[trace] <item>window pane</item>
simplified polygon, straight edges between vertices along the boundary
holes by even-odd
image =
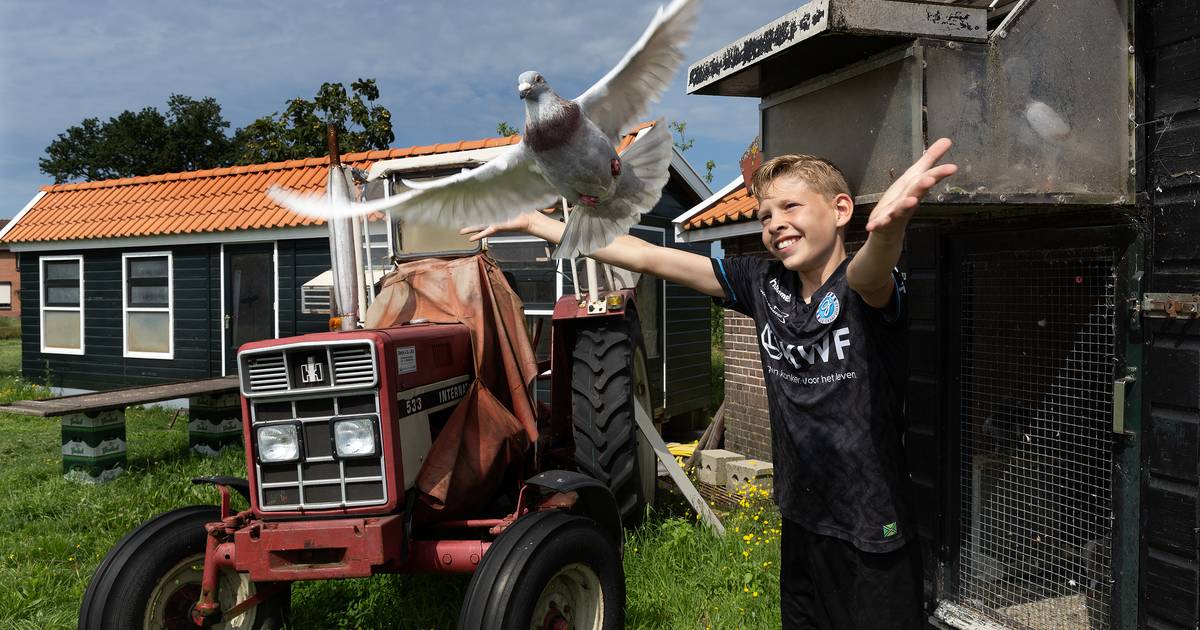
[[[170,351],[169,324],[169,315],[165,313],[151,313],[129,312],[127,322],[127,343],[129,351],[138,352],[166,353]]]
[[[527,331],[531,344],[536,340],[537,344],[534,348],[535,356],[536,360],[541,361],[550,359],[550,344],[552,320],[551,316],[547,315],[526,315],[525,318]],[[534,338],[540,333],[540,337]]]
[[[45,345],[49,347],[80,349],[80,312],[44,311],[45,328],[44,333]]]
[[[131,258],[127,259],[129,266],[129,278],[166,278],[168,275],[168,267],[167,258],[165,257],[137,258]]]
[[[11,307],[11,283],[7,282],[0,283],[0,307],[6,308]]]
[[[79,277],[79,261],[49,261],[45,262],[45,269],[46,279],[51,280],[73,280],[78,281]]]
[[[46,303],[50,306],[79,306],[80,291],[78,287],[64,287],[46,286]]]
[[[167,306],[169,303],[168,286],[137,286],[135,285],[130,287],[130,293],[129,306],[141,307],[150,306]]]
[[[556,300],[556,262],[550,258],[547,243],[540,241],[535,242],[492,242],[489,246],[489,254],[497,261],[512,287],[527,308],[551,308]]]

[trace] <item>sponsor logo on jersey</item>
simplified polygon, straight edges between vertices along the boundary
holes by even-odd
[[[783,311],[779,308],[770,302],[766,302],[772,314],[782,323],[786,324],[790,314]]]
[[[829,332],[816,343],[806,346],[780,343],[778,339],[770,325],[765,325],[760,334],[760,342],[767,356],[775,361],[784,360],[797,369],[819,362],[831,362],[831,347],[838,361],[845,359],[845,350],[850,347],[851,343],[849,335],[850,329],[845,327]]]
[[[786,302],[790,303],[792,300],[792,295],[784,291],[779,287],[779,283],[777,278],[772,278],[769,280],[769,284],[778,295],[782,299]]]
[[[834,321],[840,313],[840,304],[837,298],[833,292],[828,292],[820,302],[816,313],[817,321],[822,324],[828,324]]]

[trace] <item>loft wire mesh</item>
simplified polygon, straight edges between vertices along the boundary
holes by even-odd
[[[958,604],[991,625],[1038,629],[1106,629],[1110,627],[1111,570],[1112,388],[1115,334],[1114,252],[1105,248],[970,255],[963,261],[963,306],[961,316],[961,512]]]

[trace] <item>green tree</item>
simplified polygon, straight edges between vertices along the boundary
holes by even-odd
[[[669,128],[678,134],[679,138],[674,144],[678,150],[682,153],[687,151],[694,146],[694,139],[688,139],[685,133],[687,121],[673,121],[669,123]]]
[[[505,121],[501,121],[497,126],[496,130],[498,134],[504,137],[510,137],[518,135],[519,131],[515,128],[511,126]]]
[[[147,175],[217,167],[229,163],[230,141],[224,133],[229,124],[222,116],[220,106],[211,96],[198,100],[182,95],[170,95],[165,114],[151,106],[136,112],[127,110],[105,122],[95,117],[86,119],[57,136],[45,150],[46,156],[39,159],[39,168],[58,183],[74,180],[93,180]]]
[[[673,131],[678,134],[678,140],[674,142],[675,147],[682,153],[691,149],[695,145],[695,140],[686,137],[687,121],[673,121],[669,123],[669,128]],[[706,172],[703,177],[707,183],[711,183],[713,179],[713,171],[717,164],[712,160],[708,160],[705,165]]]
[[[351,93],[340,83],[323,83],[312,101],[298,98],[288,101],[284,111],[259,118],[236,132],[233,142],[236,148],[234,161],[238,164],[249,164],[321,156],[326,154],[326,123],[332,123],[337,127],[340,147],[343,153],[387,148],[395,139],[392,128],[390,111],[383,106],[371,104],[379,98],[379,91],[374,79],[360,79],[351,84]]]

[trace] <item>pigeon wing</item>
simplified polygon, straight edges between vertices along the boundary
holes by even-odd
[[[616,144],[622,133],[634,125],[666,90],[684,59],[682,48],[694,28],[699,7],[699,0],[673,0],[668,7],[660,9],[640,38],[619,63],[600,80],[576,99],[587,116]]]
[[[430,182],[420,182],[419,187],[387,198],[358,203],[333,203],[324,195],[305,195],[276,187],[269,189],[268,194],[283,206],[301,215],[325,219],[359,216],[381,211],[396,210],[408,221],[434,223],[455,227],[490,224],[506,221],[524,212],[552,205],[559,196],[546,180],[522,144],[518,144],[478,168]]]

